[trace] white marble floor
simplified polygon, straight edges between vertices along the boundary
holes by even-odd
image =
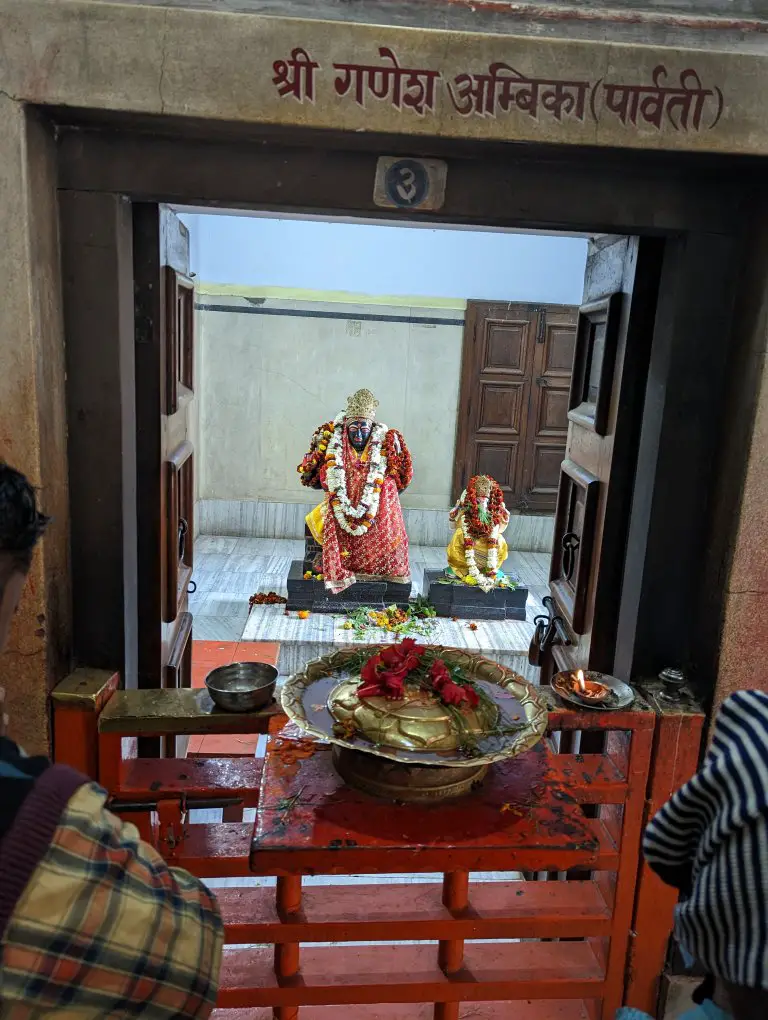
[[[309,619],[300,620],[295,613],[285,617],[283,606],[256,607],[249,616],[248,599],[255,592],[272,590],[285,596],[287,574],[291,561],[303,556],[303,542],[293,540],[239,538],[203,536],[196,541],[194,580],[198,588],[190,598],[190,609],[194,617],[194,635],[196,639],[226,641],[252,640],[281,642],[280,674],[291,674],[311,659],[329,652],[340,645],[355,643],[354,634],[342,628],[343,618],[314,614]],[[513,551],[504,567],[517,573],[529,590],[526,621],[479,621],[473,631],[466,621],[436,620],[430,631],[430,642],[479,651],[527,675],[528,669],[526,655],[533,629],[533,616],[542,611],[541,599],[547,590],[549,559],[547,554]],[[444,565],[444,551],[439,548],[417,546],[411,548],[411,562],[415,593],[423,590],[425,567],[438,569]],[[379,635],[372,633],[366,641],[378,640]]]

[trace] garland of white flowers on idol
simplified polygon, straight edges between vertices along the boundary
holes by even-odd
[[[459,514],[461,518],[461,529],[464,541],[464,555],[468,574],[482,591],[487,593],[495,587],[498,568],[498,544],[503,528],[502,524],[494,525],[487,539],[486,569],[482,573],[477,564],[473,537],[470,533],[467,518],[467,514],[462,512],[467,498],[466,488],[450,515],[450,519],[454,521]]]
[[[342,412],[334,419],[332,436],[328,444],[326,462],[328,466],[326,476],[331,508],[340,527],[348,534],[354,536],[364,535],[370,528],[377,515],[387,466],[387,459],[383,451],[383,445],[389,427],[382,423],[374,424],[366,449],[369,457],[369,470],[359,503],[355,506],[349,500],[344,459],[344,424],[345,416]]]

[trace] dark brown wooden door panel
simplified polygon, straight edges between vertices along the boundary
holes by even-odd
[[[558,315],[550,310],[547,315],[543,364],[543,373],[551,378],[559,375],[567,385],[570,381],[574,359],[575,339],[575,323],[573,319],[573,310],[566,310]]]
[[[567,459],[562,465],[555,533],[555,542],[550,570],[551,588],[573,633],[580,635],[584,632],[590,583],[590,571],[594,541],[600,483],[599,479],[573,461]]]
[[[548,505],[555,502],[557,498],[561,466],[563,459],[563,448],[561,444],[549,445],[543,442],[538,442],[533,446],[531,478],[528,495],[532,501],[538,501],[540,505]]]
[[[555,511],[559,483],[560,465],[565,455],[568,424],[568,405],[577,321],[576,309],[570,307],[548,306],[539,311],[532,369],[532,379],[524,456],[521,468],[521,497],[528,511],[543,513]]]
[[[479,402],[477,426],[476,431],[480,434],[506,434],[517,438],[521,434],[523,411],[528,387],[521,383],[509,384],[489,383],[481,381],[479,387]]]
[[[488,319],[483,322],[481,365],[480,371],[525,376],[529,357],[531,324],[530,319],[521,319],[510,322]]]
[[[650,338],[653,331],[661,249],[652,240],[624,237],[604,237],[590,243],[585,280],[584,301],[578,321],[573,383],[569,396],[567,451],[560,475],[549,589],[571,638],[571,644],[557,648],[557,668],[553,651],[542,659],[541,682],[547,682],[554,668],[613,670],[619,608],[642,404],[630,397],[645,385]]]
[[[568,415],[568,388],[555,389],[549,386],[542,386],[539,393],[536,421],[536,433],[540,438],[545,436],[560,439],[563,449],[567,437]]]
[[[193,570],[194,450],[190,440],[184,440],[171,454],[164,466],[167,488],[165,533],[166,539],[166,581],[163,604],[163,621],[174,622],[186,604],[187,593]]]
[[[189,276],[189,236],[186,228],[169,207],[139,203],[133,206],[136,349],[137,489],[139,553],[138,557],[139,655],[139,687],[188,686],[191,679],[192,620],[188,610],[188,587],[193,568],[194,452],[190,437],[189,405],[194,391],[194,288]],[[141,738],[141,754],[184,754],[187,740]]]
[[[541,306],[470,301],[467,306],[454,480],[454,494],[457,499],[472,474],[490,473],[501,485],[509,509],[521,511],[554,512],[560,464],[564,454],[568,421],[567,417],[577,309],[567,306]],[[558,466],[553,476],[553,462]]]

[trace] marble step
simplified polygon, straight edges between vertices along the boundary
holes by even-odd
[[[300,670],[310,661],[350,644],[366,644],[393,641],[393,635],[381,630],[371,630],[362,638],[357,638],[352,630],[345,628],[346,617],[312,614],[306,619],[300,619],[295,612],[286,616],[283,606],[265,606],[255,608],[247,620],[241,641],[274,641],[280,644],[278,667],[280,674],[289,675]],[[528,665],[527,652],[534,628],[532,622],[507,620],[503,621],[473,621],[439,618],[430,622],[427,634],[415,636],[418,641],[474,651],[515,670],[534,682],[538,680],[539,670]],[[537,608],[533,597],[529,596],[528,616],[531,620]]]

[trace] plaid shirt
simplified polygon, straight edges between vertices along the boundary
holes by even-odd
[[[209,1017],[215,1000],[223,934],[216,900],[199,881],[187,873],[169,868],[153,848],[140,841],[137,830],[104,810],[105,791],[80,777],[74,793],[67,799],[43,854],[27,870],[21,852],[25,842],[13,837],[25,823],[24,812],[34,807],[35,793],[30,793],[0,847],[0,871],[4,883],[13,872],[32,871],[0,935],[0,1016],[5,1020],[23,1020],[54,1014],[62,1018],[142,1017],[160,1019]],[[41,836],[28,812],[29,844]],[[45,777],[63,767],[54,765],[33,788],[43,788]]]

